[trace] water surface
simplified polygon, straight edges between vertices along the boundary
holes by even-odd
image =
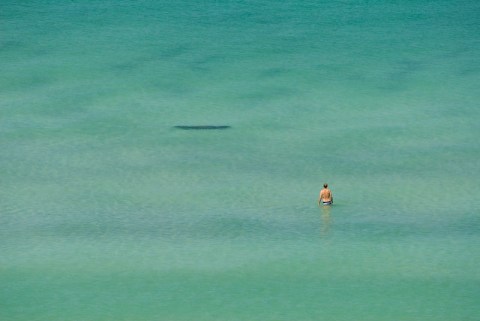
[[[193,1],[178,3],[159,1],[29,1],[20,3],[6,0],[1,4],[0,77],[0,177],[0,320],[36,320],[216,320],[443,321],[474,320],[478,319],[480,221],[478,213],[479,149],[479,4],[475,1]],[[328,181],[336,198],[332,208],[316,207],[317,192]],[[173,126],[231,126],[226,130],[179,130]]]

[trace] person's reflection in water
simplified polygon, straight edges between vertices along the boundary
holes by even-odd
[[[322,226],[321,229],[321,237],[324,238],[328,237],[329,232],[330,232],[331,219],[330,210],[331,212],[331,207],[329,206],[323,206],[321,209]]]

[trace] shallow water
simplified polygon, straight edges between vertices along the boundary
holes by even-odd
[[[53,1],[2,2],[0,17],[0,96],[0,171],[0,319],[5,320],[369,320],[394,321],[409,320],[477,320],[480,294],[480,219],[478,213],[479,150],[479,4],[474,1],[282,1],[203,1],[180,3],[123,0],[57,3]],[[329,182],[335,197],[335,206],[320,209],[314,203],[322,183]],[[231,126],[224,130],[181,130],[173,126],[206,126]]]

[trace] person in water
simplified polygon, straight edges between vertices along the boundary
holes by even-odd
[[[319,207],[321,205],[319,204],[328,205],[332,205],[333,203],[333,197],[332,193],[330,189],[328,189],[328,184],[326,183],[322,186],[324,187],[320,192],[318,202]]]

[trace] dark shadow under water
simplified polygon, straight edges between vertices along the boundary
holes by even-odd
[[[180,125],[175,125],[174,128],[186,130],[221,130],[231,128],[231,126],[225,125]]]

